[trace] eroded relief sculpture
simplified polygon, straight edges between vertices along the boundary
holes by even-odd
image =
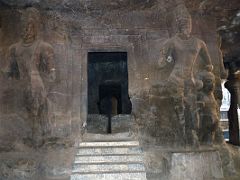
[[[158,121],[154,124],[159,128],[163,127],[163,131],[169,129],[165,134],[171,139],[176,142],[182,142],[182,144],[193,145],[198,148],[199,144],[199,137],[200,109],[198,104],[197,95],[201,89],[210,86],[197,76],[203,72],[206,72],[212,75],[213,68],[210,56],[206,44],[201,40],[191,35],[192,20],[190,15],[185,6],[178,6],[176,9],[176,17],[177,31],[176,35],[165,42],[161,50],[161,58],[159,61],[159,70],[166,68],[170,69],[168,78],[151,87],[150,89],[149,104],[150,107],[149,114],[155,114],[155,119],[152,121]],[[212,99],[205,103],[205,110],[202,109],[202,116],[207,110],[212,118],[210,121],[217,122],[216,112],[215,100],[211,95],[210,97],[204,96],[206,98]],[[213,134],[217,127],[211,129],[211,132],[206,133]],[[210,135],[207,140],[212,141]],[[210,95],[213,90],[209,90]],[[172,131],[176,134],[171,135]],[[156,109],[153,112],[152,109]]]
[[[54,55],[53,48],[49,43],[45,42],[38,37],[39,26],[40,22],[40,15],[38,11],[34,8],[27,8],[23,14],[21,20],[22,25],[23,29],[22,36],[21,40],[15,44],[11,45],[9,49],[9,70],[8,74],[9,78],[19,79],[20,84],[22,91],[23,89],[24,103],[25,107],[28,113],[32,129],[32,139],[36,146],[42,143],[44,135],[48,132],[49,128],[49,123],[47,115],[50,102],[48,98],[47,89],[47,85],[55,80],[56,74],[55,76]]]
[[[223,139],[219,125],[219,118],[220,120],[219,113],[219,108],[216,100],[213,93],[215,88],[215,77],[213,73],[205,71],[204,71],[199,74],[199,79],[203,82],[203,86],[201,90],[199,91],[198,96],[198,102],[200,110],[199,113],[200,113],[199,132],[199,141],[205,144],[211,144],[215,141],[221,142]]]

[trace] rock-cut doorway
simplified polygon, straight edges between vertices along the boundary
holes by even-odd
[[[89,52],[88,55],[88,107],[87,128],[87,132],[92,133],[99,133],[103,134],[108,133],[112,133],[127,132],[129,129],[130,123],[131,103],[129,98],[128,89],[128,79],[127,52]]]

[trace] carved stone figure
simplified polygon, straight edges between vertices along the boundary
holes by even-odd
[[[202,86],[202,82],[198,80],[193,75],[198,71],[206,70],[207,71],[212,71],[213,68],[206,44],[201,40],[191,35],[192,23],[191,17],[186,8],[186,7],[178,6],[176,14],[177,14],[176,19],[177,29],[178,31],[175,36],[167,40],[164,44],[162,50],[161,48],[162,57],[159,62],[159,67],[160,69],[168,67],[172,67],[170,74],[166,81],[159,85],[153,87],[154,94],[165,95],[169,96],[172,98],[176,114],[178,118],[178,121],[182,130],[183,137],[186,137],[186,142],[189,144],[198,144],[197,135],[196,130],[197,132],[199,121],[199,117],[197,112],[197,108],[196,99],[197,89],[200,89]],[[194,69],[196,64],[197,60],[200,60],[198,69]]]
[[[202,81],[203,83],[203,87],[199,93],[198,96],[198,101],[200,105],[200,119],[199,136],[199,140],[204,143],[208,144],[212,144],[214,140],[216,131],[218,130],[219,126],[219,113],[217,101],[215,99],[213,92],[214,92],[215,84],[215,77],[213,73],[205,71],[204,71],[200,73],[199,77]]]
[[[34,8],[27,8],[24,13],[22,17],[22,22],[23,28],[22,37],[20,41],[15,44],[11,45],[9,49],[9,61],[10,65],[8,74],[10,78],[14,78],[20,80],[21,87],[24,91],[23,94],[26,107],[31,121],[32,131],[32,136],[33,140],[37,142],[41,141],[42,137],[48,129],[48,122],[47,117],[43,116],[47,114],[47,107],[49,103],[49,100],[47,96],[47,92],[46,83],[54,81],[56,76],[55,73],[55,68],[53,58],[54,58],[54,54],[52,46],[38,38],[39,20],[40,16],[38,11]]]

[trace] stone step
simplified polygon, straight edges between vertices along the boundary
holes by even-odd
[[[114,134],[97,136],[96,134],[91,134],[87,133],[89,134],[85,134],[84,141],[78,144],[77,152],[75,158],[72,170],[71,180],[146,180],[146,175],[144,163],[144,157],[142,151],[139,147],[139,142],[134,140],[129,137],[129,133]]]
[[[143,162],[143,156],[141,155],[116,155],[102,156],[98,156],[92,155],[94,156],[76,156],[75,158],[75,162],[73,163],[115,163],[113,162],[122,163],[139,162]]]
[[[119,155],[124,154],[140,154],[142,152],[140,148],[138,147],[114,147],[116,148],[108,147],[102,147],[100,148],[81,148],[77,149],[77,155],[104,155],[121,154]]]
[[[73,167],[73,173],[94,173],[111,172],[118,172],[127,171],[125,172],[134,171],[145,171],[145,168],[143,163],[133,163],[125,164],[127,163],[120,164],[120,163],[118,164],[75,164]]]
[[[90,148],[97,147],[126,147],[139,146],[139,142],[137,141],[112,141],[110,142],[83,142],[79,143],[79,148],[92,147]]]
[[[144,172],[120,172],[118,173],[109,173],[91,174],[77,174],[79,173],[73,174],[71,176],[71,180],[146,180],[146,173]]]
[[[95,142],[100,141],[98,142],[103,141],[103,142],[108,141],[131,141],[133,139],[132,134],[131,136],[129,132],[125,132],[127,133],[121,133],[105,134],[99,134],[89,133],[85,133],[83,136],[83,141],[87,142],[91,141]]]

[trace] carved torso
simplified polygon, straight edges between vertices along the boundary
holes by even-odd
[[[171,81],[173,81],[177,84],[178,84],[179,88],[184,88],[187,82],[187,84],[194,84],[193,69],[197,59],[201,50],[205,48],[205,46],[204,42],[194,37],[190,37],[189,39],[185,40],[182,39],[177,36],[174,36],[174,37],[167,41],[165,45],[164,46],[163,55],[167,58],[169,55],[173,57],[174,63],[174,67],[168,79]]]
[[[47,95],[47,93],[44,82],[44,74],[48,74],[54,66],[53,61],[53,49],[51,45],[47,43],[40,40],[35,40],[32,44],[26,45],[21,41],[17,43],[12,45],[9,50],[10,52],[10,76],[14,77],[20,80],[20,85],[24,88],[25,94],[28,98],[33,99],[31,103],[29,102],[31,105],[33,101],[36,104],[43,104],[44,100]],[[34,105],[37,107],[40,105]]]
[[[44,42],[40,40],[38,40],[29,45],[24,45],[21,41],[15,44],[10,47],[10,58],[11,63],[14,62],[17,64],[19,73],[19,78],[23,80],[24,79],[31,79],[31,76],[40,76],[40,70],[41,72],[40,66],[45,66],[44,70],[48,71],[53,67],[53,63],[51,62],[53,58],[53,50],[50,44]]]
[[[36,54],[36,49],[39,42],[38,41],[29,46],[25,46],[20,42],[12,46],[12,50],[14,54],[12,56],[15,60],[17,62],[19,74],[19,78],[23,80],[25,79],[29,79],[31,76],[31,74],[35,72],[36,73],[39,75],[38,73],[37,62],[33,62],[36,60],[39,60],[39,58],[34,58],[35,52]]]

